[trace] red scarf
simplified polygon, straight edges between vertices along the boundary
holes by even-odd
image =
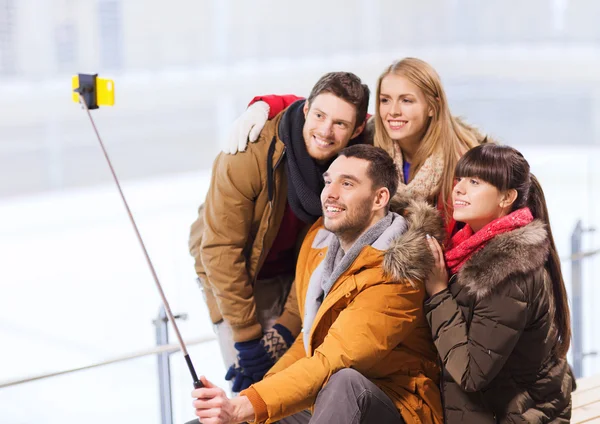
[[[480,230],[474,233],[468,224],[464,227],[453,236],[445,253],[446,264],[453,274],[457,273],[462,267],[473,255],[484,247],[491,239],[500,234],[511,231],[524,226],[532,222],[533,217],[528,207],[517,210],[505,216],[492,221]]]

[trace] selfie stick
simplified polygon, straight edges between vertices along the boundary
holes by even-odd
[[[165,307],[168,318],[173,326],[185,360],[193,380],[194,388],[202,388],[203,384],[198,378],[195,370],[190,358],[185,344],[182,338],[174,317],[171,311],[170,307],[151,261],[144,243],[122,190],[120,184],[109,157],[88,107],[88,102],[97,108],[97,105],[94,98],[96,93],[95,76],[85,80],[80,73],[79,86],[74,91],[78,93],[80,103],[86,111],[103,152],[124,205],[138,240],[141,246],[163,303]]]

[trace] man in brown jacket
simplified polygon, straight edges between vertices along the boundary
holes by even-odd
[[[214,163],[211,182],[205,203],[200,207],[198,220],[191,226],[190,251],[194,257],[196,269],[219,340],[227,371],[226,379],[233,380],[233,391],[238,392],[261,380],[265,373],[289,347],[300,332],[301,324],[294,292],[291,288],[296,264],[296,246],[300,244],[306,227],[321,217],[320,193],[323,188],[322,175],[338,152],[349,144],[359,142],[368,109],[369,90],[354,73],[337,72],[324,75],[313,88],[307,100],[298,101],[266,124],[257,143],[249,145],[247,151],[236,155],[219,154]]]

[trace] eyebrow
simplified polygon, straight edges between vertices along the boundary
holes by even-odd
[[[342,122],[350,126],[351,124],[352,126],[352,122],[341,119],[334,119],[335,122]],[[318,108],[314,108],[314,110],[326,116],[328,116],[326,113]]]
[[[408,92],[410,93],[403,93],[397,96],[400,97],[406,97],[408,96],[417,97],[416,94],[412,93]],[[380,93],[380,97],[385,97],[392,98],[392,96],[388,94],[384,93]]]
[[[339,176],[341,177],[339,178],[343,179],[347,179],[355,181],[359,183],[362,181],[356,177],[356,176],[348,174],[343,174]]]
[[[339,177],[339,179],[348,179],[354,181],[358,183],[361,183],[361,180],[355,176],[350,174],[341,174]],[[323,178],[325,178],[329,177],[329,173],[327,172],[326,171],[323,175]]]

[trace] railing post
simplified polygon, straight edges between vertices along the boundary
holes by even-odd
[[[584,257],[596,254],[596,252],[583,253],[582,248],[582,235],[587,232],[595,232],[594,228],[583,229],[581,220],[578,220],[571,237],[571,274],[572,278],[571,283],[571,316],[572,338],[571,346],[573,357],[573,372],[576,378],[583,377],[583,361],[586,356],[595,356],[598,352],[583,352],[583,341],[584,337],[583,328],[583,307],[582,296],[583,292],[582,285],[582,261]]]
[[[160,407],[161,407],[161,424],[173,424],[170,365],[170,352],[158,353],[157,363],[158,367]],[[157,346],[165,345],[169,344],[168,325],[168,317],[166,313],[165,307],[161,305],[157,319],[153,321],[156,331],[156,340]],[[174,315],[174,319],[186,319],[187,315],[184,314]]]
[[[571,295],[572,335],[572,343],[571,347],[573,356],[573,371],[576,378],[582,377],[583,369],[583,349],[582,314],[582,304],[581,297],[582,293],[581,270],[581,259],[579,256],[581,252],[582,235],[583,231],[581,220],[578,220],[571,236],[571,253],[572,257],[571,268]]]

